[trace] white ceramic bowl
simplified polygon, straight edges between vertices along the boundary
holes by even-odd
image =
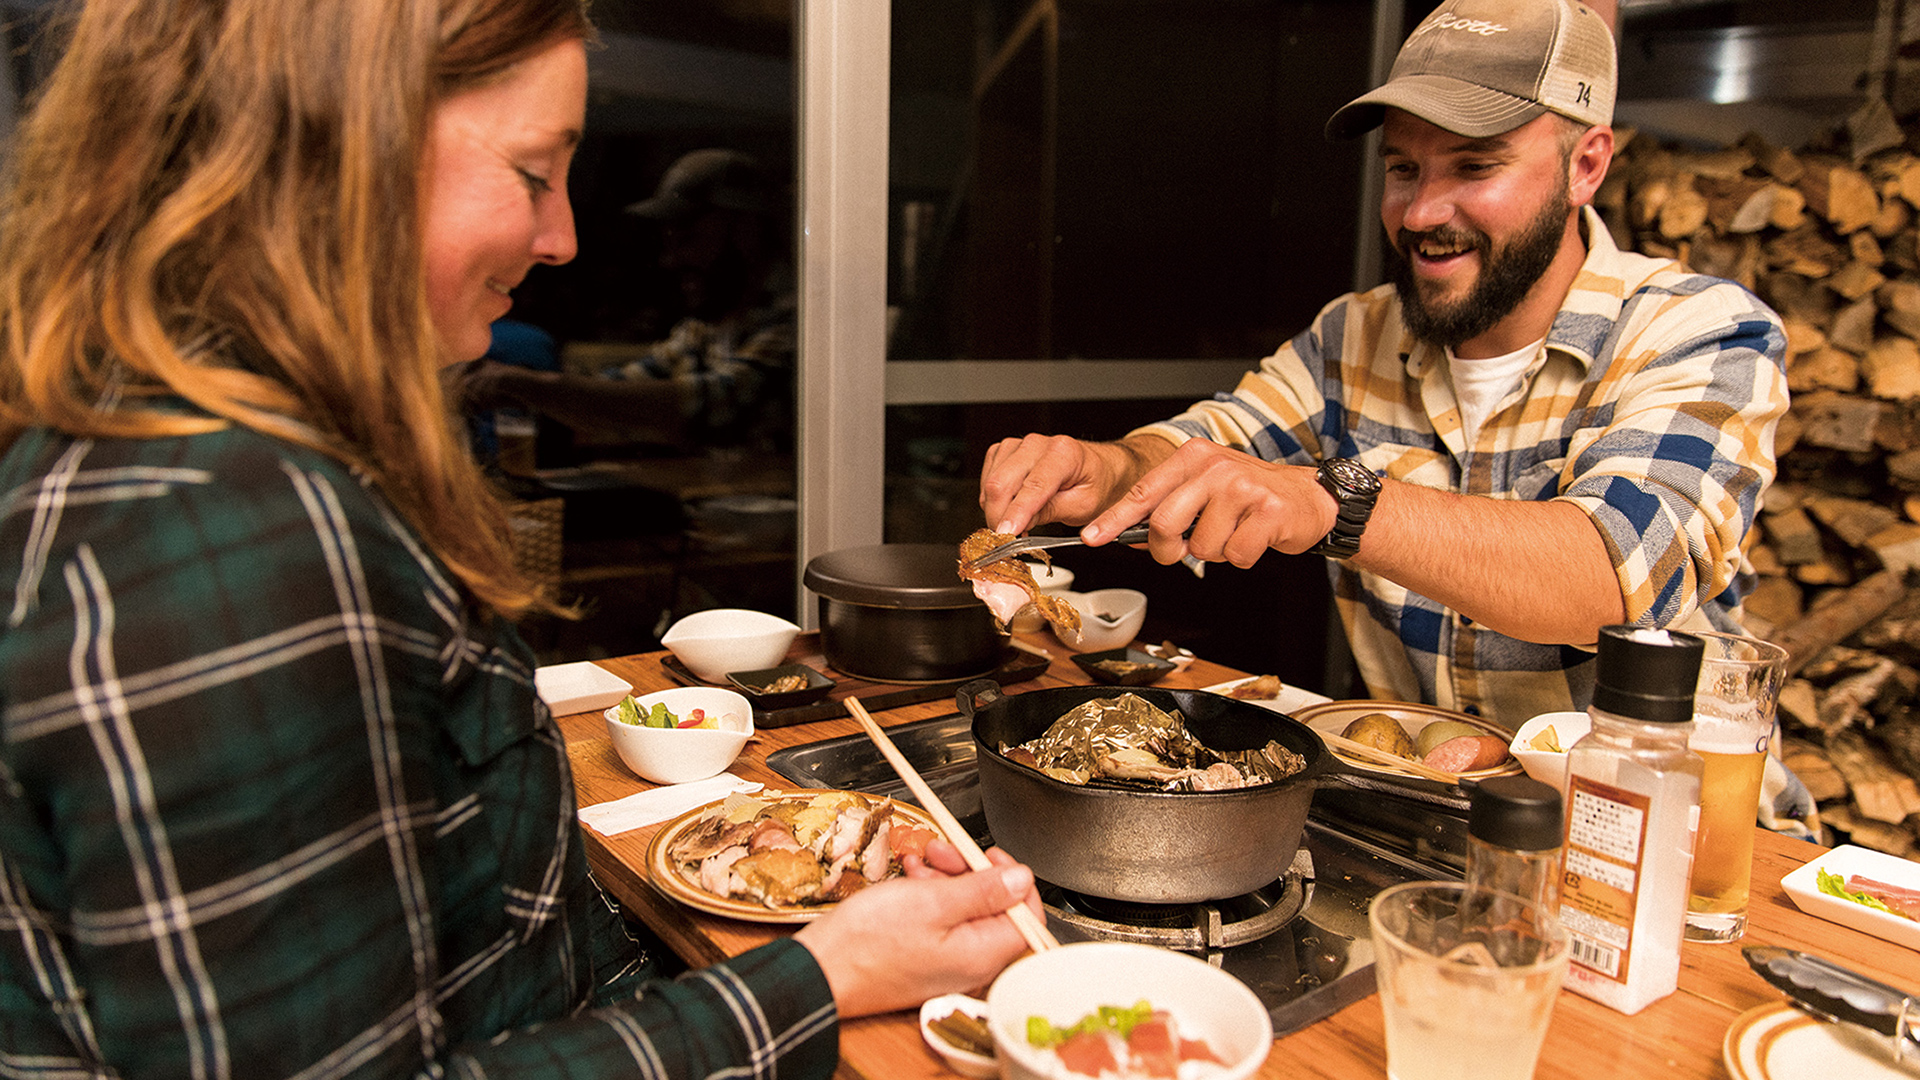
[[[631,725],[617,719],[617,706],[604,712],[610,739],[620,759],[639,776],[654,783],[671,784],[700,780],[720,774],[734,761],[753,734],[752,707],[745,696],[730,690],[702,687],[682,687],[636,697],[636,703],[643,714],[651,710],[654,703],[661,702],[677,717],[686,718],[696,707],[721,718],[719,729],[665,729]]]
[[[696,677],[709,682],[724,682],[728,673],[771,668],[781,663],[800,628],[788,620],[766,613],[733,607],[697,612],[677,620],[660,640]]]
[[[1084,652],[1102,651],[1126,646],[1135,640],[1142,628],[1147,602],[1147,595],[1136,590],[1121,588],[1109,588],[1088,592],[1062,591],[1058,595],[1072,603],[1081,616],[1081,633],[1077,642],[1061,641],[1067,647]]]
[[[1517,758],[1528,775],[1552,786],[1565,797],[1568,761],[1565,751],[1590,731],[1590,718],[1586,712],[1551,712],[1534,717],[1521,726],[1510,743],[1510,752]],[[1550,726],[1554,729],[1555,740],[1562,749],[1559,753],[1531,748],[1532,740]]]
[[[1226,1064],[1217,1075],[1221,1080],[1240,1080],[1252,1074],[1268,1057],[1274,1038],[1268,1011],[1255,994],[1236,977],[1193,956],[1150,945],[1121,942],[1079,942],[1024,957],[1006,968],[988,990],[988,1020],[1004,1076],[1011,1080],[1043,1080],[1066,1075],[1051,1052],[1030,1046],[1026,1038],[1028,1017],[1040,1015],[1057,1025],[1069,1025],[1102,1005],[1130,1006],[1142,999],[1175,1015],[1184,1038],[1200,1038]]]
[[[945,1060],[949,1068],[965,1076],[985,1079],[999,1076],[998,1063],[994,1057],[972,1052],[950,1044],[932,1030],[932,1022],[956,1011],[983,1021],[986,1015],[986,1002],[963,994],[948,994],[933,998],[922,1004],[919,1016],[920,1026],[923,1037],[930,1047]]]

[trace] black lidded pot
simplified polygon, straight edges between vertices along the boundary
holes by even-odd
[[[822,648],[827,663],[846,675],[877,682],[912,683],[951,681],[988,674],[1000,666],[1007,641],[986,605],[974,594],[971,584],[958,576],[958,545],[926,544],[882,544],[828,552],[810,560],[802,576],[806,588],[817,594]]]

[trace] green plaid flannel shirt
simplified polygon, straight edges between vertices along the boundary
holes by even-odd
[[[823,975],[804,947],[787,940],[672,981],[645,979],[644,957],[587,874],[562,737],[531,689],[531,653],[509,625],[478,620],[451,579],[376,493],[329,458],[239,428],[190,438],[86,441],[30,431],[0,461],[0,554],[11,564],[0,643],[0,1078],[539,1077],[825,1077],[837,1060],[837,1017]]]

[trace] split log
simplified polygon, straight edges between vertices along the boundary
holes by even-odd
[[[1915,841],[1913,836],[1906,828],[1863,817],[1844,804],[1830,809],[1824,808],[1820,812],[1825,824],[1845,834],[1853,844],[1901,857],[1907,857],[1914,851]]]
[[[1795,674],[1828,647],[1839,643],[1888,610],[1907,593],[1905,574],[1885,569],[1854,585],[1836,601],[1816,609],[1775,636],[1774,642],[1788,653],[1787,674]]]
[[[1866,164],[1869,158],[1884,151],[1900,147],[1904,142],[1905,136],[1891,109],[1883,98],[1871,95],[1867,101],[1848,116],[1846,123],[1853,162],[1857,166]]]
[[[1885,261],[1884,252],[1875,233],[1869,230],[1863,230],[1853,234],[1849,239],[1849,248],[1854,261],[1853,265],[1863,266],[1877,270]],[[1884,274],[1879,279],[1885,281]]]
[[[1781,762],[1800,779],[1816,803],[1847,798],[1848,791],[1845,779],[1834,766],[1824,750],[1812,743],[1790,737],[1783,739]]]
[[[1809,223],[1795,229],[1782,232],[1767,242],[1764,249],[1769,265],[1776,269],[1815,279],[1824,279],[1845,261],[1846,257],[1842,249],[1823,235],[1813,224]]]
[[[1809,587],[1847,586],[1855,582],[1849,561],[1840,552],[1826,551],[1819,560],[1793,567],[1791,574],[1793,579]]]
[[[1880,212],[1869,225],[1867,232],[1882,241],[1890,240],[1908,229],[1913,224],[1913,212],[1909,203],[1899,198],[1887,198],[1882,200]]]
[[[1908,279],[1897,279],[1887,282],[1876,291],[1876,300],[1880,308],[1882,318],[1888,325],[1909,337],[1920,339],[1920,282]]]
[[[1818,705],[1814,727],[1827,736],[1829,749],[1833,748],[1838,737],[1856,727],[1870,727],[1873,722],[1871,709],[1895,674],[1898,666],[1893,660],[1881,657],[1868,670],[1840,679],[1827,688]],[[1848,771],[1842,764],[1843,773]]]
[[[1774,556],[1782,565],[1793,566],[1816,562],[1822,557],[1823,547],[1819,532],[1804,509],[1794,507],[1780,512],[1767,511],[1762,517]]]
[[[1772,627],[1785,627],[1798,620],[1804,613],[1804,602],[1799,585],[1788,578],[1762,573],[1754,588],[1743,600],[1743,612],[1747,619],[1763,619]],[[1768,636],[1750,628],[1750,633],[1764,638]],[[1756,567],[1762,561],[1755,558]]]
[[[1856,257],[1842,266],[1828,279],[1827,284],[1838,294],[1850,301],[1858,301],[1867,296],[1886,281],[1886,277],[1872,266],[1862,262]],[[1873,242],[1870,235],[1868,241]]]
[[[1902,400],[1920,397],[1920,345],[1910,337],[1888,337],[1879,338],[1868,351],[1861,363],[1861,373],[1873,397],[1890,400]]]
[[[1911,776],[1904,775],[1875,753],[1859,731],[1846,731],[1829,740],[1825,748],[1834,766],[1846,780],[1854,805],[1864,818],[1888,824],[1901,824],[1911,813],[1920,812],[1920,788]]]
[[[1791,407],[1803,423],[1802,440],[1807,444],[1840,451],[1869,452],[1876,448],[1876,439],[1886,407],[1881,402],[1846,394],[1821,392],[1808,394],[1795,399]]]
[[[1888,456],[1883,462],[1890,482],[1903,491],[1920,492],[1920,449],[1911,449]],[[1914,515],[1912,507],[1905,507],[1910,520],[1920,521],[1920,517]]]
[[[1910,717],[1903,717],[1878,725],[1873,736],[1885,750],[1891,764],[1911,776],[1920,776],[1920,721]]]
[[[1813,517],[1835,533],[1841,541],[1854,548],[1863,547],[1874,534],[1897,521],[1897,514],[1889,508],[1869,501],[1832,496],[1821,496],[1810,501],[1807,508]]]
[[[1670,240],[1681,240],[1699,231],[1708,219],[1709,208],[1707,199],[1692,187],[1691,176],[1682,176],[1673,186],[1660,208],[1657,227],[1660,235]]]
[[[1842,349],[1824,345],[1809,352],[1793,356],[1787,363],[1788,388],[1795,394],[1824,390],[1851,393],[1858,389],[1860,384],[1860,361],[1851,353]]]
[[[1855,284],[1868,286],[1850,303],[1837,312],[1827,330],[1829,344],[1845,350],[1857,357],[1865,354],[1872,344],[1877,313],[1877,305],[1869,294],[1878,282],[1859,281]],[[1845,274],[1838,274],[1828,282],[1840,279]],[[1880,277],[1877,272],[1869,271],[1876,278]],[[1849,267],[1860,266],[1850,262]],[[1834,289],[1843,296],[1847,294]]]
[[[1797,182],[1804,173],[1804,166],[1800,158],[1790,150],[1773,146],[1757,133],[1750,132],[1739,140],[1737,144],[1752,154],[1757,166],[1774,179],[1784,184],[1791,185]],[[1915,192],[1920,195],[1920,182],[1916,182]]]
[[[1896,521],[1867,539],[1863,547],[1874,554],[1883,568],[1903,572],[1920,567],[1920,524],[1903,521]]]
[[[1786,339],[1786,355],[1790,358],[1813,350],[1827,344],[1826,334],[1820,328],[1805,320],[1794,316],[1783,316],[1783,323]],[[1916,303],[1920,303],[1920,294],[1914,298]],[[1920,293],[1920,286],[1916,286],[1916,292]]]
[[[1879,209],[1879,197],[1870,181],[1857,168],[1842,162],[1833,162],[1821,167],[1809,167],[1797,186],[1806,198],[1808,209],[1827,222],[1839,233],[1844,236],[1863,228],[1877,216]]]

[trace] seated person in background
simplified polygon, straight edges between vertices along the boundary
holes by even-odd
[[[743,446],[791,455],[795,312],[793,293],[776,285],[785,261],[784,214],[760,165],[749,155],[725,149],[702,149],[683,156],[666,171],[654,196],[627,207],[628,214],[660,224],[662,265],[676,276],[685,315],[664,339],[592,371],[538,372],[485,359],[461,374],[466,402],[474,408],[513,402],[562,422],[589,441],[650,443],[684,452],[711,446]]]
[[[994,445],[983,464],[980,501],[988,524],[1010,534],[1050,520],[1079,525],[1088,544],[1104,544],[1129,525],[1150,521],[1149,551],[1164,564],[1187,555],[1249,567],[1268,550],[1326,555],[1339,611],[1368,694],[1480,714],[1511,729],[1540,712],[1586,708],[1593,688],[1593,645],[1603,624],[1740,630],[1740,602],[1753,577],[1741,546],[1774,470],[1773,431],[1787,404],[1780,320],[1745,288],[1616,248],[1591,203],[1612,159],[1616,57],[1606,21],[1575,0],[1462,0],[1440,6],[1409,35],[1385,85],[1336,111],[1326,128],[1336,138],[1382,128],[1385,187],[1380,210],[1394,264],[1392,284],[1333,300],[1311,325],[1228,392],[1110,444],[1034,434]]]
[[[969,874],[945,845],[778,942],[668,982],[659,979],[588,872],[563,737],[532,688],[532,658],[514,620],[553,606],[514,568],[504,516],[457,431],[438,378],[444,363],[478,357],[528,269],[576,253],[565,181],[585,116],[589,25],[581,0],[257,0],[226,4],[100,0],[79,9],[61,58],[16,135],[0,214],[0,549],[12,571],[0,665],[0,1073],[81,1077],[826,1077],[834,1071],[839,1020],[984,985],[1025,946],[1003,911],[1035,898],[1030,872],[995,851],[993,870]]]

